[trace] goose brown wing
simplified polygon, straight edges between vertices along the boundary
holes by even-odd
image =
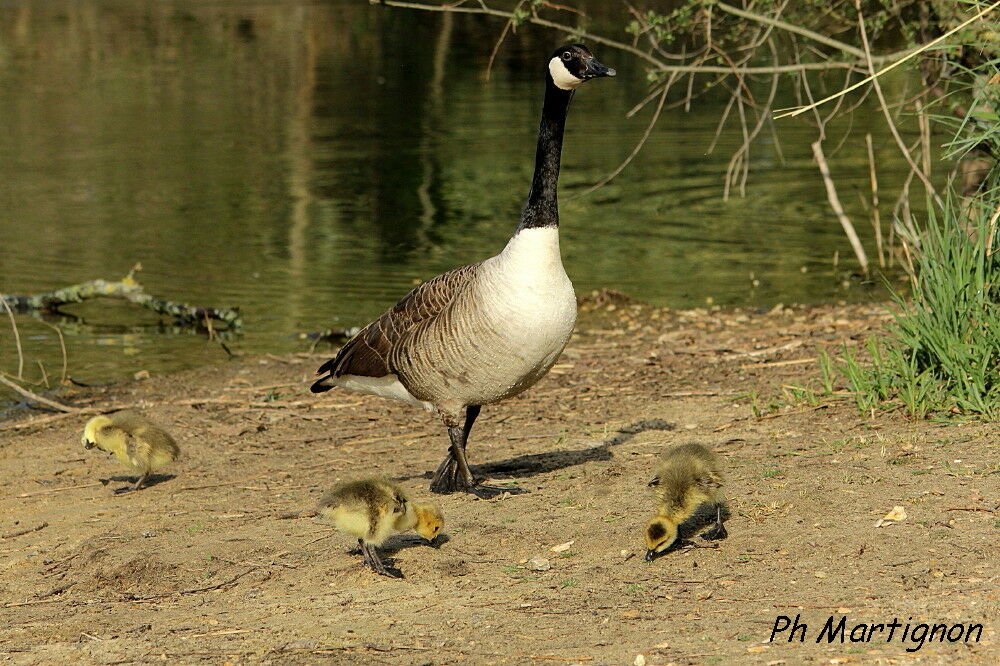
[[[391,351],[412,329],[442,312],[468,285],[471,278],[482,262],[479,262],[454,269],[429,280],[413,289],[392,308],[368,325],[342,347],[336,356],[322,365],[317,372],[328,376],[315,382],[310,389],[314,392],[323,392],[332,387],[323,383],[327,378],[348,375],[382,377],[395,372],[390,361]]]

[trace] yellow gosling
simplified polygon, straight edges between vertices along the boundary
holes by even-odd
[[[385,566],[376,550],[392,533],[413,530],[430,543],[438,536],[444,524],[442,511],[437,505],[412,503],[401,487],[385,479],[371,478],[341,484],[326,493],[319,502],[318,515],[332,522],[336,529],[357,538],[364,558],[364,564],[379,574],[392,577],[402,577],[402,572]]]
[[[151,474],[177,459],[179,452],[179,448],[174,439],[164,430],[146,418],[135,412],[129,411],[122,411],[106,415],[96,416],[86,424],[82,438],[82,443],[86,449],[97,448],[113,455],[121,464],[139,475],[137,480],[131,490],[139,490]]]
[[[657,504],[657,515],[648,521],[644,533],[647,548],[646,561],[652,561],[660,554],[670,549],[677,539],[678,526],[693,515],[702,504],[714,505],[716,512],[716,521],[712,528],[703,534],[703,538],[710,540],[724,539],[727,535],[722,516],[722,506],[725,501],[722,491],[724,480],[717,457],[703,445],[691,443],[673,447],[664,453],[655,475],[648,485],[654,488]]]

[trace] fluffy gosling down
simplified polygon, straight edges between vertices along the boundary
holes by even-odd
[[[413,530],[429,542],[433,542],[444,526],[442,510],[436,505],[411,502],[403,489],[397,485],[385,479],[374,478],[354,481],[341,484],[326,493],[320,501],[318,509],[319,517],[329,519],[336,529],[356,537],[364,558],[363,563],[379,574],[392,577],[403,577],[400,571],[386,567],[380,558],[377,550],[392,533]]]
[[[173,462],[179,456],[179,448],[174,439],[164,430],[146,418],[135,412],[124,411],[106,415],[96,416],[86,424],[82,438],[82,443],[86,449],[97,448],[114,456],[122,465],[140,475],[131,490],[139,490],[147,480],[150,474]]]
[[[675,543],[678,533],[678,526],[693,515],[702,504],[714,505],[717,517],[713,527],[702,535],[704,539],[713,540],[726,538],[722,508],[725,501],[722,491],[724,480],[717,457],[703,445],[691,443],[673,447],[664,453],[655,475],[648,485],[654,488],[658,506],[657,515],[649,520],[645,528],[645,537],[647,548],[646,561],[653,561],[657,555],[666,551]]]

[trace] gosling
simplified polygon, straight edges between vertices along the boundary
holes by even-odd
[[[86,424],[82,438],[83,445],[88,450],[95,447],[112,455],[123,465],[139,475],[131,491],[140,490],[151,474],[177,459],[179,452],[179,448],[174,439],[164,430],[140,414],[130,411],[122,411],[107,415],[96,416]]]
[[[318,511],[319,517],[330,520],[336,529],[356,537],[363,555],[363,563],[380,575],[401,578],[402,572],[387,567],[380,558],[377,550],[393,532],[400,532],[412,529],[430,543],[438,536],[444,524],[442,511],[437,505],[412,503],[403,489],[396,484],[382,478],[370,478],[341,484],[326,493],[319,502]]]
[[[704,504],[714,505],[716,512],[716,520],[712,528],[701,536],[707,540],[718,540],[728,537],[724,524],[722,508],[725,501],[722,491],[724,480],[717,457],[705,447],[699,444],[692,443],[673,447],[664,453],[655,475],[648,485],[654,488],[658,506],[657,515],[649,520],[645,529],[645,538],[647,546],[646,561],[651,562],[660,554],[670,549],[677,539],[679,525],[689,518]]]

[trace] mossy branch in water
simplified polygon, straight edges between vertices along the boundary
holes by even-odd
[[[116,298],[140,305],[160,314],[172,316],[180,322],[192,326],[208,326],[209,320],[220,321],[232,329],[243,325],[238,308],[217,308],[192,306],[163,299],[147,294],[139,282],[134,277],[134,273],[142,267],[138,265],[119,281],[93,280],[32,296],[0,295],[13,309],[21,312],[32,311],[55,311],[62,306],[96,298]]]

